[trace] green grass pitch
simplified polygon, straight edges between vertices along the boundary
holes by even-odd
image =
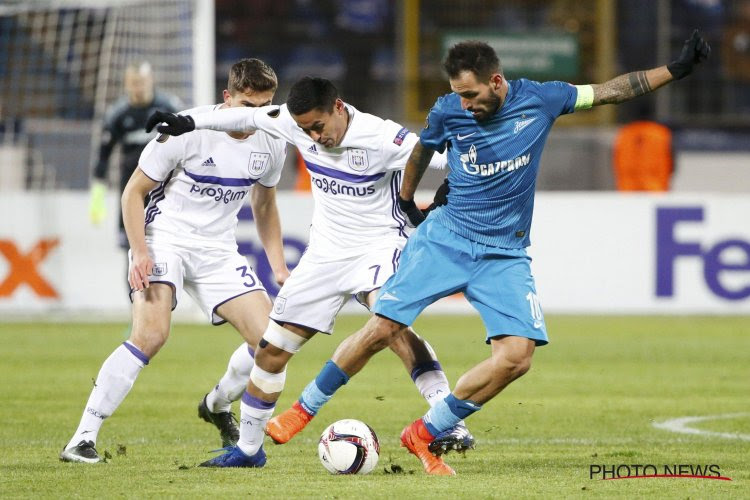
[[[397,446],[400,430],[427,409],[398,359],[388,351],[380,354],[334,398],[305,431],[287,445],[275,446],[267,440],[268,463],[263,470],[215,470],[194,467],[219,446],[218,432],[197,418],[196,405],[223,373],[228,358],[240,339],[231,328],[175,324],[169,342],[145,370],[119,410],[103,425],[97,449],[113,456],[107,463],[91,465],[60,463],[57,454],[75,429],[93,380],[103,360],[128,335],[126,324],[0,324],[0,395],[0,497],[124,497],[383,498],[610,497],[633,498],[750,498],[750,336],[750,317],[595,317],[550,316],[547,321],[552,343],[536,351],[532,370],[467,421],[477,440],[477,449],[462,456],[449,455],[447,460],[458,472],[455,478],[426,477],[416,459]],[[333,476],[324,471],[317,458],[317,438],[326,425],[340,418],[358,418],[373,426],[381,441],[381,459],[374,473],[367,476]],[[414,326],[433,344],[452,383],[469,367],[489,355],[480,321],[476,317],[426,316]],[[333,337],[317,336],[289,365],[286,390],[278,405],[286,409],[333,351],[337,343],[364,322],[365,317],[341,317]],[[591,464],[715,465],[732,481],[678,478],[606,480],[588,478]],[[704,434],[679,434],[655,428],[652,423],[682,416],[726,416],[691,425]]]

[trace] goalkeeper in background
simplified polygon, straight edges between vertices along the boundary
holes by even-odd
[[[155,90],[151,65],[144,60],[128,64],[124,79],[125,94],[107,110],[103,121],[98,155],[95,159],[90,194],[89,215],[92,223],[98,225],[106,217],[106,208],[105,199],[110,158],[115,146],[121,143],[121,152],[119,193],[121,194],[137,166],[140,154],[144,147],[156,134],[145,133],[145,123],[150,114],[157,110],[176,112],[184,107],[177,97]],[[121,213],[119,219],[119,246],[127,251],[128,243]]]

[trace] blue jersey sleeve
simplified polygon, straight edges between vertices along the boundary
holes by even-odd
[[[445,128],[444,123],[444,119],[445,115],[443,109],[445,102],[445,98],[441,96],[433,106],[427,117],[425,125],[420,134],[420,142],[427,148],[437,151],[441,153],[445,151],[446,144],[450,137]]]
[[[546,105],[546,109],[554,119],[561,115],[574,112],[577,95],[577,91],[576,87],[568,83],[559,81],[549,81],[541,84],[542,95]]]

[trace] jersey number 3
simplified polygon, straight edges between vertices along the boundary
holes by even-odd
[[[241,271],[241,277],[245,278],[249,278],[249,284],[246,280],[243,284],[247,287],[252,287],[256,285],[256,281],[252,273],[248,272],[248,267],[246,266],[241,266],[235,269],[238,271]]]

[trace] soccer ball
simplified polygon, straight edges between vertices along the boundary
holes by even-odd
[[[321,463],[331,474],[367,474],[373,470],[377,464],[380,450],[378,438],[373,430],[366,424],[356,419],[344,419],[333,423],[326,428],[322,434],[318,446],[318,452]]]

